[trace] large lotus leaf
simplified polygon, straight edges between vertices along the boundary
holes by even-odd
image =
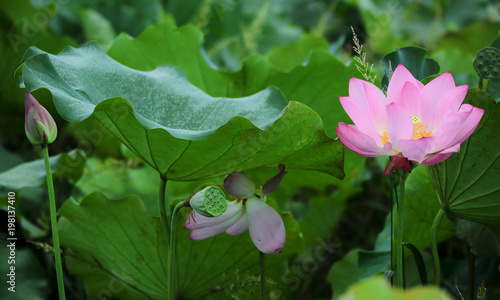
[[[391,288],[390,284],[385,278],[377,277],[366,281],[358,283],[350,287],[347,293],[338,298],[340,300],[354,300],[377,299],[408,300],[433,300],[437,299],[444,300],[450,300],[452,299],[445,291],[441,290],[437,287],[417,287],[405,291]]]
[[[458,218],[457,218],[455,222],[457,226],[456,229],[456,236],[468,244],[472,253],[484,257],[500,257],[500,233],[498,230],[494,230],[482,224]]]
[[[173,66],[163,66],[148,72],[133,70],[113,60],[95,43],[90,43],[81,48],[68,48],[57,55],[51,55],[32,47],[27,54],[23,66],[23,82],[27,89],[33,92],[41,88],[49,89],[60,114],[69,121],[79,122],[93,114],[99,120],[123,143],[138,156],[168,179],[181,181],[201,179],[223,175],[235,170],[242,170],[259,166],[282,163],[288,167],[321,171],[342,178],[342,144],[326,137],[320,117],[312,110],[299,102],[288,102],[276,88],[269,88],[254,95],[242,98],[218,98],[209,96],[188,82],[181,70]]]
[[[500,124],[500,108],[491,97],[487,96],[484,92],[478,89],[470,89],[466,97],[466,102],[486,110],[478,126],[469,139],[462,143],[460,152],[453,155],[443,162],[429,167],[431,177],[442,207],[449,214],[468,220],[495,227],[500,227],[500,204],[498,200],[500,196],[500,189],[498,185],[498,178],[500,178],[500,140],[496,138]]]
[[[239,97],[251,95],[270,86],[278,87],[287,99],[304,103],[317,112],[321,117],[324,123],[326,133],[332,137],[336,137],[335,129],[338,122],[350,123],[350,119],[341,106],[338,96],[348,96],[348,89],[349,77],[361,77],[354,64],[348,66],[324,49],[316,49],[311,52],[306,64],[297,68],[297,60],[292,60],[287,64],[281,60],[278,68],[289,70],[296,67],[289,72],[281,72],[275,69],[265,57],[258,55],[251,55],[244,60],[240,71],[233,73],[218,70],[211,68],[200,51],[203,35],[196,27],[189,25],[178,28],[172,23],[165,22],[148,28],[139,37],[132,39],[124,34],[118,36],[108,51],[108,55],[119,62],[132,68],[142,70],[152,70],[157,67],[166,64],[175,65],[182,69],[190,82],[210,95],[216,97]],[[301,49],[312,48],[309,39],[303,38],[292,50],[300,57],[304,57]]]
[[[439,72],[439,65],[435,60],[425,57],[428,50],[418,47],[405,47],[397,50],[384,56],[381,61],[384,66],[384,70],[385,74],[382,80],[382,85],[384,89],[388,88],[390,71],[394,72],[394,71],[399,64],[404,65],[412,74],[416,79],[421,80]]]
[[[167,294],[167,257],[168,251],[158,218],[149,216],[140,198],[133,196],[120,200],[110,200],[98,193],[93,193],[78,203],[67,200],[59,212],[62,218],[58,222],[62,246],[67,247],[66,264],[70,272],[79,276],[84,281],[88,295],[99,298],[103,297],[125,299],[165,299]],[[258,293],[259,271],[259,254],[247,232],[236,237],[224,233],[202,241],[193,241],[189,239],[189,231],[182,228],[185,214],[181,211],[178,227],[178,279],[180,296],[184,299],[201,299],[210,295],[214,299],[225,299],[227,293],[249,294],[244,299],[254,299]],[[281,279],[284,263],[292,254],[303,249],[298,227],[291,214],[282,214],[287,232],[287,238],[284,251],[278,254],[266,255],[266,274],[271,284],[268,291],[273,287],[279,289],[286,288]]]

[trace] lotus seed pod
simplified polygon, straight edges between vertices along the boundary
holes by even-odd
[[[193,210],[202,215],[208,217],[217,217],[221,215],[227,209],[227,205],[226,198],[224,192],[218,187],[214,186],[210,186],[205,188],[197,193],[191,198],[189,203]]]
[[[480,78],[487,79],[500,78],[500,50],[496,48],[490,47],[486,47],[477,52],[476,56],[473,63],[474,68],[478,74]]]

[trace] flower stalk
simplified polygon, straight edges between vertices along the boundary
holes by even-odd
[[[181,208],[186,207],[186,202],[182,201],[176,205],[172,213],[171,223],[170,230],[170,240],[168,262],[168,266],[169,270],[168,275],[168,280],[169,286],[168,284],[169,295],[168,299],[172,300],[176,299],[177,293],[177,286],[175,273],[176,271],[176,244],[177,224],[178,214]]]
[[[260,255],[260,267],[261,277],[260,294],[260,299],[263,300],[265,299],[265,253],[259,251]]]
[[[440,224],[445,214],[445,212],[441,207],[434,220],[433,224],[431,228],[431,250],[433,259],[434,269],[434,281],[435,285],[439,286],[441,279],[440,263],[439,258],[437,247],[437,235]]]
[[[165,197],[167,183],[167,179],[162,176],[161,179],[161,183],[159,193],[159,199],[158,206],[160,217],[161,226],[164,233],[167,244],[168,245],[170,238],[170,226],[168,222],[167,216],[166,203],[166,195]]]
[[[405,171],[402,171],[399,186],[399,193],[397,199],[397,208],[396,219],[397,227],[395,232],[396,248],[396,269],[397,273],[396,284],[398,288],[404,288],[404,257],[403,252],[404,242],[403,238],[404,230],[404,198],[405,182],[408,175]]]
[[[52,234],[54,250],[56,271],[57,283],[58,287],[59,299],[65,300],[65,296],[63,274],[62,263],[61,258],[59,238],[57,224],[57,212],[56,208],[55,197],[52,175],[49,158],[48,149],[47,145],[42,145],[43,152],[46,171],[47,183],[49,197],[49,201],[51,224]]]

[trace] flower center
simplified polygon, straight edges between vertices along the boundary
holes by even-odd
[[[413,125],[413,130],[411,138],[411,140],[415,140],[419,139],[423,137],[431,137],[435,135],[432,131],[428,129],[428,125],[422,125],[421,123],[421,119],[415,116],[411,116]],[[389,142],[389,139],[388,134],[386,129],[381,136],[381,141],[383,145],[384,145]]]

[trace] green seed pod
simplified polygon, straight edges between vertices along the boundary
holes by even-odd
[[[226,198],[224,192],[218,187],[214,186],[210,186],[205,188],[197,193],[191,198],[189,202],[194,211],[204,216],[209,217],[217,217],[221,215],[227,209],[227,205]]]
[[[480,78],[487,79],[500,78],[500,50],[496,48],[490,47],[486,47],[477,52],[476,56],[473,62],[473,65]]]

